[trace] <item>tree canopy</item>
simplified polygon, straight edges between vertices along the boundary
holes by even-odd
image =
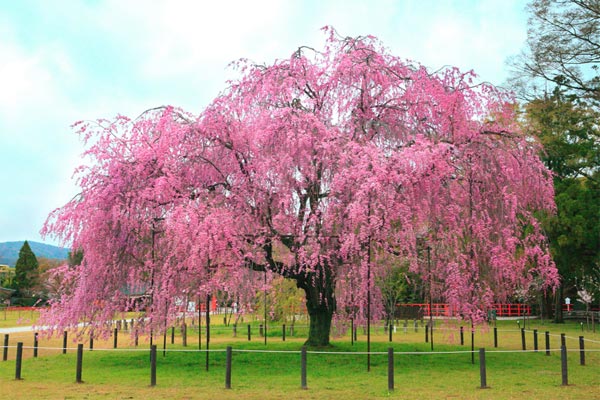
[[[600,4],[595,0],[534,0],[527,6],[530,13],[527,45],[521,55],[513,60],[515,87],[528,102],[525,106],[528,131],[539,139],[545,148],[541,158],[553,172],[556,195],[557,213],[543,218],[544,228],[550,239],[553,256],[558,266],[565,288],[571,296],[575,295],[575,283],[598,273],[600,265],[600,235],[598,231],[600,224],[600,136],[597,123],[600,110],[600,78],[598,69],[600,58]],[[562,290],[557,297],[555,320],[561,321]]]
[[[597,126],[598,112],[573,95],[567,95],[557,86],[553,92],[544,98],[532,101],[526,105],[527,126],[529,131],[538,137],[544,147],[541,160],[554,172],[555,199],[558,211],[541,219],[550,242],[552,254],[562,278],[563,284],[573,297],[575,290],[575,285],[597,275],[600,264],[600,139]],[[560,295],[556,305],[559,309],[562,299]],[[561,320],[560,312],[555,315],[556,320]],[[586,288],[593,291],[599,288]]]
[[[243,295],[254,280],[262,285],[262,276],[280,275],[294,280],[305,293],[310,322],[309,345],[327,345],[333,316],[360,320],[381,310],[381,301],[368,302],[381,297],[374,280],[389,271],[389,263],[403,263],[421,280],[438,282],[434,296],[449,303],[457,315],[476,321],[485,317],[485,308],[537,280],[546,288],[557,285],[557,275],[534,211],[542,209],[553,211],[552,178],[538,157],[538,145],[520,131],[512,96],[488,84],[474,84],[474,75],[451,68],[433,73],[388,53],[374,37],[343,38],[327,27],[328,38],[323,50],[302,48],[270,65],[256,65],[243,60],[236,64],[242,74],[197,117],[172,107],[150,110],[135,120],[120,116],[114,120],[75,124],[86,141],[89,164],[78,169],[81,195],[50,215],[43,232],[56,235],[84,253],[81,265],[73,267],[73,288],[56,301],[44,322],[59,327],[79,322],[82,317],[99,326],[126,300],[124,287],[145,287],[148,328],[162,329],[176,298],[187,295],[204,295],[218,289]],[[431,263],[418,262],[419,242],[431,247]]]
[[[597,0],[533,0],[528,5],[529,16],[527,45],[519,57],[515,58],[513,65],[518,72],[515,76],[528,95],[548,92],[547,85],[549,82],[551,92],[554,84],[567,88],[573,93],[597,104],[600,99],[600,80],[598,75],[600,63],[600,5]]]
[[[38,261],[29,244],[26,240],[20,249],[19,254],[15,267],[15,276],[13,280],[13,287],[18,290],[20,296],[28,296],[33,288],[38,284],[39,272],[38,265]]]

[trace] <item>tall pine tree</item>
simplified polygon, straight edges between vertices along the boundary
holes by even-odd
[[[37,259],[30,247],[27,241],[25,241],[19,252],[19,257],[16,264],[15,271],[15,277],[13,282],[14,288],[18,290],[20,296],[26,296],[30,294],[32,289],[38,282],[39,272]]]

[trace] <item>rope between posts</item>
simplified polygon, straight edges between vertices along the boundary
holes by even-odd
[[[442,355],[463,354],[478,353],[479,350],[462,350],[458,351],[447,351],[421,352],[417,351],[411,352],[394,351],[393,353],[397,355]],[[387,355],[387,352],[340,352],[312,351],[308,350],[306,354],[331,355]],[[270,353],[293,354],[300,354],[302,351],[292,350],[268,350],[246,349],[238,349],[232,348],[232,352],[245,353]],[[226,349],[212,349],[208,350],[196,349],[167,349],[157,348],[158,351],[189,353],[215,353],[226,352]],[[93,349],[83,349],[86,351],[125,352],[147,352],[151,349],[133,349],[95,348]],[[486,353],[543,353],[543,350],[486,350]],[[38,350],[64,350],[77,351],[77,348],[70,347],[66,348],[60,347],[37,347]],[[571,348],[566,350],[569,352],[580,352],[580,349]],[[585,352],[600,352],[600,349],[586,349]],[[36,349],[32,346],[23,346],[22,349]],[[549,351],[560,352],[561,348],[549,349]],[[1,346],[1,347],[14,349],[18,346]]]
[[[238,349],[232,348],[233,353],[234,352],[244,353],[275,353],[294,354],[298,354],[302,352],[300,351],[286,350],[264,350],[244,349]],[[307,353],[311,353],[308,350]]]
[[[151,348],[96,348],[96,347],[92,349],[84,348],[83,351],[95,351],[118,352],[149,352]],[[204,350],[192,349],[188,350],[184,349],[165,349],[157,347],[157,352],[163,352],[161,351],[172,352],[198,352],[202,353],[211,352],[225,352],[227,349],[216,349]],[[63,350],[76,351],[79,349],[76,347],[42,347],[38,346],[37,349],[40,350],[52,350],[61,351]],[[34,349],[37,347],[31,346],[22,346],[22,349]],[[18,346],[0,346],[0,347],[5,348],[9,348],[16,349]]]

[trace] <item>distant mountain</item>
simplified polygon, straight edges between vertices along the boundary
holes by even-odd
[[[42,257],[50,259],[67,259],[68,255],[69,249],[59,247],[38,242],[28,241],[31,248],[36,257]],[[19,253],[24,241],[18,241],[16,242],[6,242],[0,243],[0,264],[8,265],[14,267],[17,261]]]

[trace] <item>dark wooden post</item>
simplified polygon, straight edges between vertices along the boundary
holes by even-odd
[[[210,333],[210,296],[211,295],[207,294],[206,299],[206,350],[207,350],[205,354],[205,370],[208,371],[209,369],[209,361]]]
[[[488,388],[487,383],[486,369],[485,352],[485,348],[480,348],[479,351],[480,374],[480,388],[483,389]]]
[[[524,351],[526,350],[526,346],[525,329],[523,328],[521,328],[521,334],[522,350]]]
[[[494,348],[497,348],[498,346],[498,342],[497,327],[494,327]]]
[[[21,380],[22,357],[23,349],[23,343],[18,341],[17,346],[16,360],[15,371],[15,380]]]
[[[584,338],[583,336],[579,336],[579,340],[580,358],[580,365],[585,365],[585,353],[584,342]]]
[[[562,383],[563,387],[568,385],[568,381],[567,360],[567,353],[566,346],[562,344],[561,349],[561,367]]]
[[[537,352],[538,350],[538,333],[537,329],[534,329],[533,331],[534,347],[534,351]]]
[[[307,353],[306,346],[303,346],[301,352],[301,388],[303,389],[307,389]]]
[[[9,336],[9,334],[5,334],[4,336],[3,355],[3,361],[7,361],[8,355]]]
[[[82,378],[82,368],[83,348],[83,344],[79,343],[77,347],[77,355],[76,376],[76,383],[83,383]]]
[[[394,388],[394,355],[393,348],[389,347],[391,348],[388,348],[388,390],[393,392]]]
[[[64,331],[63,334],[63,348],[62,353],[65,354],[66,354],[67,350],[67,331]]]
[[[474,352],[474,327],[472,323],[471,328],[471,359],[473,366],[474,364],[474,357],[475,359]]]
[[[174,340],[175,334],[174,326],[172,326],[171,329],[171,344],[174,344]]]
[[[248,341],[251,341],[251,326],[249,323],[247,326],[247,335]]]
[[[545,331],[545,345],[546,353],[545,351],[546,356],[550,356],[550,336],[549,331]]]
[[[152,344],[151,349],[150,357],[151,367],[151,381],[150,386],[156,386],[156,356],[157,346]]]
[[[226,369],[225,384],[225,388],[227,389],[231,389],[231,378],[232,356],[232,347],[227,345],[226,350]]]
[[[464,330],[463,326],[460,326],[460,344],[463,345],[464,345]]]
[[[116,349],[118,344],[118,328],[114,328],[113,335],[114,333],[113,342],[113,348]]]
[[[34,334],[33,357],[36,358],[38,357],[38,334],[36,331]]]
[[[282,341],[285,341],[286,337],[286,326],[284,323],[282,326]]]

